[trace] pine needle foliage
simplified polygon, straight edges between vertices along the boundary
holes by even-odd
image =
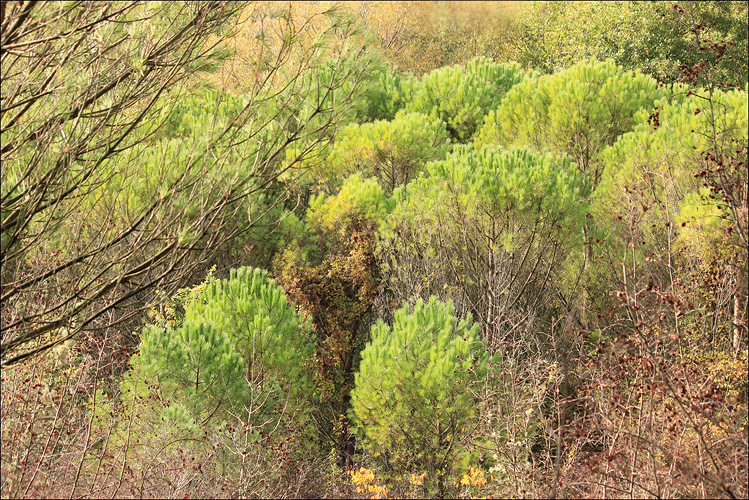
[[[237,418],[257,426],[271,428],[277,425],[284,411],[300,408],[313,389],[306,365],[314,349],[314,343],[307,335],[307,327],[288,303],[281,288],[261,269],[241,268],[232,271],[229,280],[211,279],[196,301],[186,304],[184,321],[176,327],[152,325],[144,330],[140,350],[131,363],[146,376],[156,378],[163,398],[185,406],[196,421],[218,416]]]
[[[411,472],[427,471],[430,478],[435,478],[438,484],[424,487],[444,494],[448,485],[444,481],[449,475],[455,461],[465,449],[466,444],[477,418],[477,390],[486,375],[490,357],[479,335],[479,326],[468,317],[458,320],[451,302],[443,303],[433,296],[427,303],[419,299],[412,308],[407,304],[396,311],[392,328],[380,321],[373,326],[371,341],[362,352],[362,359],[351,398],[352,408],[358,431],[368,451],[390,469],[396,478]]]
[[[507,92],[515,85],[524,80],[525,74],[518,64],[498,64],[487,58],[480,57],[471,60],[467,64],[450,66],[437,69],[424,76],[410,103],[406,106],[405,110],[432,114],[447,123],[447,127],[453,138],[462,143],[468,143],[482,121],[485,114],[498,106]]]

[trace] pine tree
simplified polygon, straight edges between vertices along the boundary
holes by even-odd
[[[412,99],[405,107],[405,111],[415,111],[434,116],[447,123],[447,127],[452,137],[459,142],[465,143],[470,141],[474,133],[483,120],[485,114],[497,107],[511,88],[525,79],[524,73],[518,64],[498,64],[487,58],[480,57],[471,60],[465,65],[455,65],[437,69],[424,76],[419,86],[413,93]]]
[[[139,353],[131,362],[142,375],[157,379],[162,396],[169,402],[179,403],[187,408],[195,422],[201,423],[210,418],[217,422],[233,418],[266,431],[297,411],[303,412],[314,387],[307,367],[314,349],[314,342],[308,336],[308,328],[298,317],[288,302],[281,288],[260,269],[241,268],[232,271],[229,280],[211,279],[195,301],[186,303],[184,320],[174,325],[153,325],[144,330]]]
[[[464,452],[478,414],[476,391],[486,375],[490,357],[479,334],[479,326],[471,321],[470,316],[460,321],[456,318],[453,305],[431,297],[428,303],[418,300],[411,311],[407,304],[396,311],[393,328],[380,321],[372,327],[372,340],[362,352],[362,359],[351,396],[352,408],[358,431],[368,451],[378,459],[397,477],[402,474],[427,472],[424,494],[443,496],[451,491],[452,484],[448,480],[459,456]]]

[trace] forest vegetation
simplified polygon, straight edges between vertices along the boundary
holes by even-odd
[[[0,494],[3,498],[240,497],[422,498],[426,497],[747,498],[748,478],[749,227],[747,2],[564,2],[203,2],[1,2],[0,356],[1,374]]]

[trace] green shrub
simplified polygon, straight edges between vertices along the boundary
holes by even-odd
[[[419,84],[419,80],[411,74],[400,74],[388,66],[376,73],[377,80],[373,78],[368,90],[367,110],[364,115],[365,121],[384,120],[392,120],[398,112],[404,108],[411,99]]]
[[[360,125],[351,125],[343,129],[337,138],[327,165],[325,176],[343,178],[355,173],[360,173],[368,177],[375,177],[388,194],[395,188],[410,181],[420,173],[428,162],[444,158],[450,148],[450,139],[445,123],[436,118],[419,113],[409,113],[399,112],[392,121],[377,121]]]
[[[267,272],[257,269],[242,268],[232,271],[229,280],[210,279],[196,300],[184,303],[184,321],[170,324],[152,325],[144,330],[139,352],[131,361],[139,375],[156,380],[166,408],[172,403],[180,403],[198,423],[211,418],[216,422],[237,420],[267,432],[296,413],[304,415],[306,402],[312,393],[313,388],[307,365],[314,349],[314,342],[307,336],[307,326],[298,317],[275,282],[267,277]]]
[[[498,106],[507,92],[515,85],[521,82],[526,77],[518,64],[498,64],[487,58],[480,58],[471,59],[466,65],[456,65],[436,69],[423,77],[421,83],[414,93],[412,99],[405,107],[406,111],[415,111],[434,116],[447,123],[447,127],[452,137],[462,143],[468,142],[482,121],[485,114]]]
[[[396,480],[408,473],[426,472],[425,493],[443,495],[452,490],[451,476],[459,458],[465,452],[478,416],[477,392],[485,377],[490,358],[479,335],[479,327],[468,318],[458,321],[451,302],[443,303],[432,296],[429,302],[417,301],[411,312],[406,304],[396,312],[392,329],[380,320],[372,329],[372,339],[362,352],[362,359],[351,396],[352,410],[361,437],[368,451],[393,471]]]
[[[602,172],[600,152],[633,127],[635,114],[642,109],[650,109],[656,100],[668,94],[669,90],[659,87],[655,80],[638,72],[626,71],[609,59],[604,62],[586,61],[554,74],[525,80],[510,90],[496,111],[488,113],[475,141],[476,146],[492,145],[528,147],[538,152],[549,151],[555,154],[566,154],[575,160],[581,172],[590,172],[592,184],[595,188]]]
[[[506,151],[493,148],[476,149],[463,145],[442,161],[431,163],[422,176],[394,192],[393,198],[397,203],[382,225],[380,247],[385,258],[385,272],[389,280],[388,291],[398,303],[415,296],[425,299],[431,295],[454,300],[456,308],[462,313],[470,311],[481,324],[486,338],[498,340],[513,329],[528,330],[531,322],[549,318],[552,289],[563,271],[566,258],[580,249],[590,187],[584,176],[578,173],[569,158],[535,153],[523,148]]]

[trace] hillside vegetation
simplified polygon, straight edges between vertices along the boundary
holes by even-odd
[[[747,4],[743,2],[63,2],[11,2],[2,3],[0,362],[2,366],[0,492],[3,498],[64,497],[608,498],[745,498],[748,494],[749,292]]]

